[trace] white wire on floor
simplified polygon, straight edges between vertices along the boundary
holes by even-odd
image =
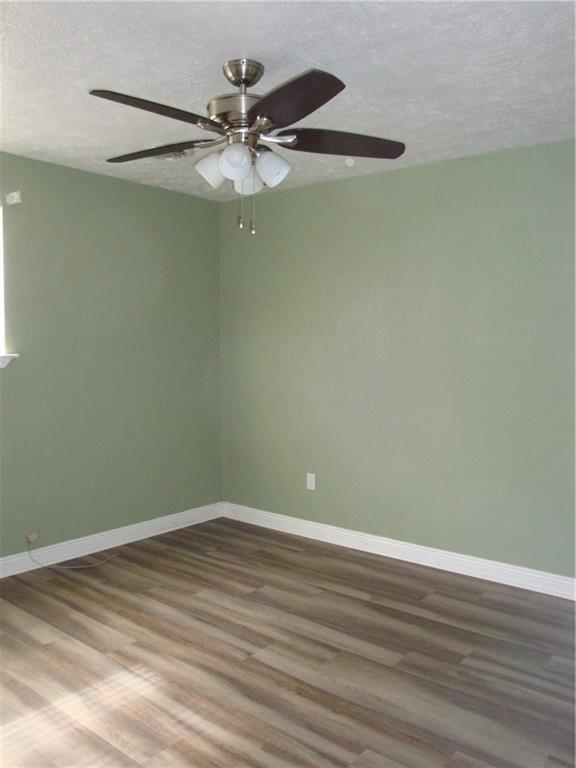
[[[37,565],[43,568],[49,568],[59,570],[65,570],[88,569],[95,568],[118,556],[118,554],[114,553],[103,559],[95,563],[86,565],[79,565],[67,566],[44,564],[34,558],[28,544],[27,548],[28,554],[31,560]]]

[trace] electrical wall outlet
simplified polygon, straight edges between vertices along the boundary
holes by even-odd
[[[315,491],[316,489],[316,474],[314,473],[307,473],[306,478],[306,489],[308,490]]]
[[[33,531],[28,533],[25,537],[26,541],[30,544],[34,543],[39,539],[39,535],[37,531]]]

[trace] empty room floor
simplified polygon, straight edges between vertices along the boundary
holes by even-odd
[[[3,580],[0,630],[3,670],[1,768],[86,768],[142,766],[156,768],[569,768],[573,765],[573,604],[559,599],[220,519],[118,548],[113,559],[96,568],[69,570],[43,569]],[[99,555],[74,562],[85,566],[103,558]]]

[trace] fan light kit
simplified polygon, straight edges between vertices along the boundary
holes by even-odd
[[[225,148],[204,156],[195,166],[197,171],[214,190],[229,180],[240,197],[239,228],[244,228],[244,197],[251,196],[252,210],[249,232],[255,233],[255,215],[254,196],[265,187],[274,188],[287,177],[291,169],[290,163],[272,149],[275,145],[302,152],[345,156],[347,165],[353,165],[353,157],[396,159],[404,153],[405,145],[400,142],[359,134],[331,130],[299,128],[280,130],[304,118],[321,107],[345,88],[344,83],[332,74],[312,68],[262,96],[246,91],[259,82],[264,72],[264,65],[250,59],[236,59],[224,63],[223,70],[225,76],[238,92],[215,97],[208,102],[206,116],[108,90],[91,90],[92,95],[191,124],[216,134],[217,138],[199,139],[151,148],[108,159],[109,163],[121,163],[156,156],[177,159],[190,149],[205,149],[227,144]]]

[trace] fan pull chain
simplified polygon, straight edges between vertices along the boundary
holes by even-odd
[[[244,228],[244,199],[242,195],[239,198],[239,206],[237,220],[237,224],[240,230]]]
[[[255,199],[256,195],[252,193],[251,200],[251,210],[250,233],[255,236],[256,233],[256,208]]]

